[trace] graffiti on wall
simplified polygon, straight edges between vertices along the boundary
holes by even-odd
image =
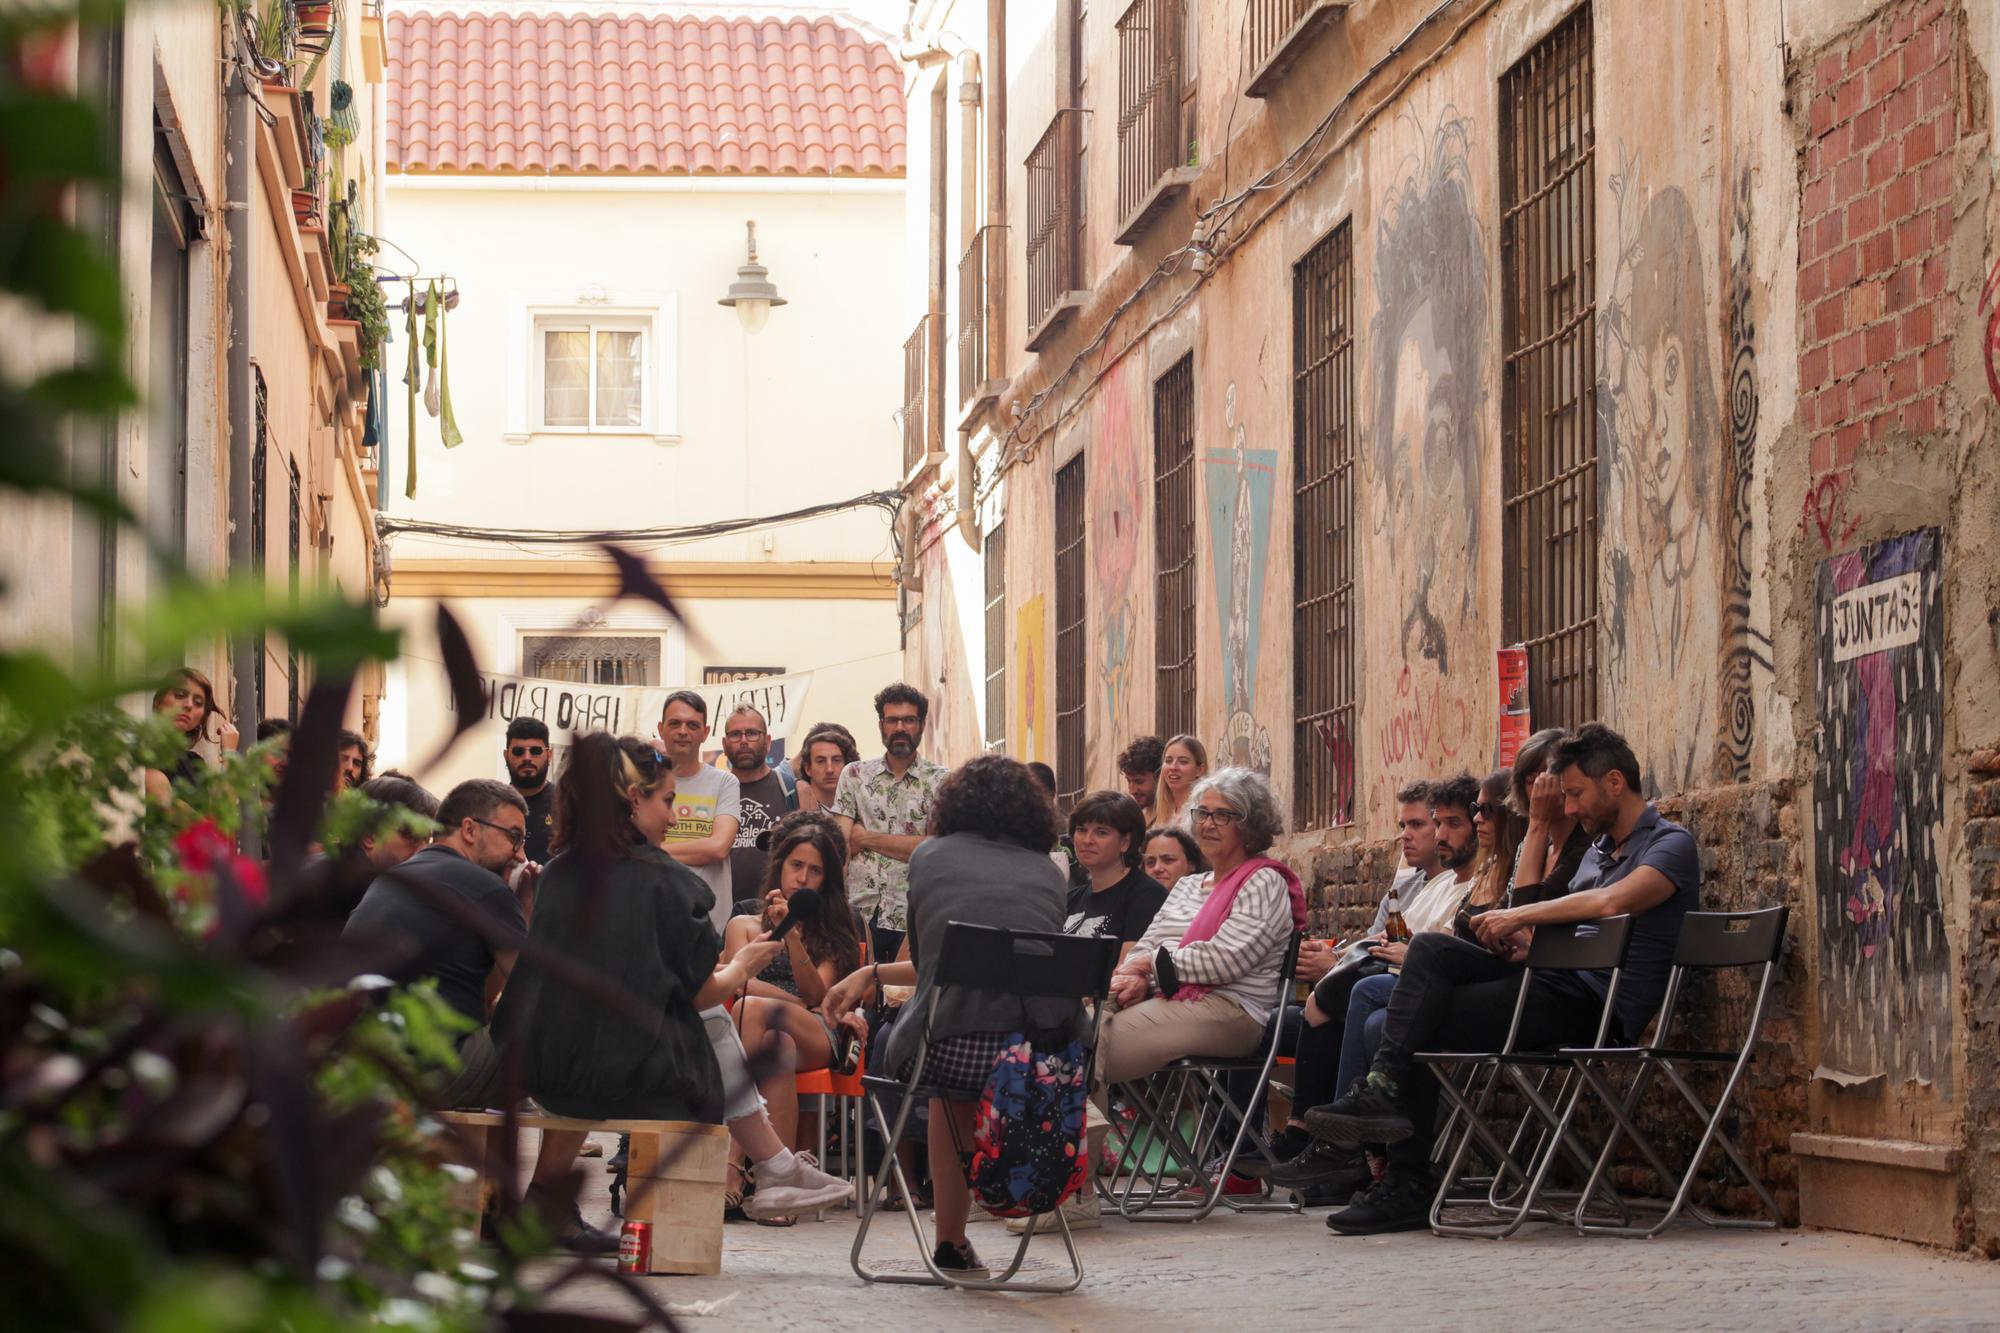
[[[1759,406],[1755,340],[1751,230],[1752,181],[1746,166],[1739,173],[1732,200],[1729,229],[1729,282],[1728,333],[1732,352],[1727,384],[1730,446],[1724,457],[1722,521],[1724,528],[1722,647],[1718,671],[1722,728],[1716,776],[1725,781],[1749,780],[1756,719],[1755,685],[1771,673],[1769,636],[1753,624],[1752,591],[1754,452]]]
[[[1205,454],[1210,544],[1221,635],[1225,725],[1211,761],[1269,771],[1271,759],[1269,730],[1257,720],[1255,706],[1272,498],[1277,458],[1275,451],[1249,449],[1246,430],[1239,418],[1237,385],[1232,380],[1225,392],[1225,425],[1231,445]]]
[[[1023,763],[1042,758],[1043,716],[1052,684],[1050,673],[1052,663],[1047,652],[1047,626],[1045,597],[1038,595],[1024,602],[1016,611],[1014,676],[1015,690],[1013,717],[1013,755]]]
[[[1886,1074],[1893,1082],[1932,1081],[1949,1097],[1953,1080],[1949,1046],[1953,1002],[1937,860],[1943,814],[1942,618],[1938,531],[1927,528],[1820,562],[1817,583],[1817,699],[1823,727],[1814,781],[1815,887],[1819,923],[1821,1064],[1863,1078]]]
[[[1376,533],[1397,547],[1391,586],[1378,592],[1393,608],[1397,628],[1371,641],[1394,644],[1401,664],[1393,707],[1374,724],[1382,765],[1375,776],[1391,789],[1406,778],[1447,770],[1475,748],[1469,719],[1491,645],[1476,597],[1484,542],[1480,456],[1488,389],[1488,259],[1469,167],[1471,121],[1449,110],[1428,135],[1418,126],[1420,147],[1404,165],[1380,208],[1373,268],[1375,308],[1369,327],[1371,430]],[[1474,669],[1452,672],[1454,660]]]
[[[1679,187],[1645,191],[1635,163],[1627,158],[1611,181],[1619,222],[1619,257],[1600,325],[1598,400],[1605,583],[1607,701],[1661,700],[1664,707],[1620,709],[1650,791],[1685,791],[1709,773],[1714,746],[1715,667],[1720,615],[1712,507],[1724,427],[1711,360],[1708,285],[1693,211]]]
[[[1140,549],[1140,524],[1145,500],[1124,365],[1122,360],[1106,379],[1097,399],[1098,427],[1093,442],[1087,482],[1091,488],[1089,553],[1096,582],[1091,594],[1099,613],[1100,674],[1105,702],[1102,725],[1096,728],[1097,737],[1115,748],[1116,738],[1129,732],[1131,721],[1123,710],[1130,709],[1133,664],[1140,612],[1135,581]],[[1109,762],[1099,762],[1094,768],[1104,772]]]
[[[2000,262],[1996,262],[1982,289],[1979,312],[1986,317],[1983,357],[1986,376],[1990,392],[1996,399],[2000,399],[2000,368],[1996,368],[1996,361],[2000,361]]]

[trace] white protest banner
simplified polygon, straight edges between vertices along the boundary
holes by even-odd
[[[713,732],[705,750],[719,754],[722,727],[731,711],[743,705],[755,707],[765,717],[772,741],[771,760],[775,762],[789,752],[789,743],[803,716],[803,705],[813,674],[804,672],[724,683],[671,686],[614,686],[486,673],[481,673],[482,711],[477,721],[504,725],[521,716],[538,718],[550,728],[552,743],[561,748],[569,743],[569,733],[602,730],[621,736],[654,737],[670,695],[683,688],[699,695],[708,703],[708,717]]]

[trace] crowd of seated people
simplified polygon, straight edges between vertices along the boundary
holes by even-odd
[[[816,729],[804,750],[803,804],[768,830],[763,883],[743,886],[723,932],[710,925],[713,896],[701,879],[658,849],[673,820],[674,770],[650,741],[578,736],[559,784],[552,859],[538,874],[531,913],[502,877],[521,863],[522,798],[502,782],[467,782],[436,804],[405,778],[367,783],[369,795],[434,815],[440,829],[422,850],[408,835],[363,849],[378,877],[347,923],[351,938],[392,943],[395,979],[431,978],[471,1025],[448,1104],[486,1107],[503,1095],[501,1052],[518,1048],[522,1091],[551,1111],[584,1119],[708,1119],[727,1124],[737,1147],[729,1198],[763,1220],[782,1220],[849,1196],[804,1153],[797,1076],[852,1065],[851,1048],[865,1046],[873,1073],[908,1069],[922,1025],[897,1018],[927,1012],[945,926],[952,921],[1114,938],[1121,944],[1099,1036],[1088,1154],[1098,1162],[1105,1114],[1120,1090],[1184,1056],[1243,1057],[1274,1040],[1292,1060],[1289,1116],[1268,1135],[1274,1161],[1238,1161],[1238,1169],[1323,1208],[1336,1234],[1370,1234],[1428,1226],[1438,1092],[1418,1052],[1489,1048],[1506,1035],[1534,928],[1632,913],[1635,937],[1615,1005],[1614,1038],[1637,1039],[1659,1005],[1682,916],[1695,905],[1699,874],[1692,839],[1646,801],[1638,764],[1625,740],[1603,724],[1535,733],[1506,770],[1408,783],[1394,794],[1400,860],[1359,938],[1302,947],[1296,975],[1311,988],[1302,1006],[1272,1005],[1288,949],[1307,924],[1306,890],[1277,853],[1285,803],[1267,776],[1241,767],[1210,770],[1199,740],[1139,738],[1118,755],[1125,791],[1092,791],[1059,814],[1050,774],[999,756],[979,756],[944,775],[913,760],[927,710],[919,693],[897,685],[883,720],[888,759],[863,761],[847,733]],[[965,1233],[977,1214],[965,1184],[973,1109],[1019,1008],[946,995],[906,1164],[920,1206],[936,1209],[936,1265],[967,1274],[984,1270]],[[1604,1004],[1604,976],[1536,977],[1523,1009],[1522,1043],[1548,1047],[1591,1037]],[[519,941],[580,960],[664,1017],[643,1029],[599,1009],[521,958]],[[581,1136],[544,1135],[530,1201],[570,1167]],[[413,876],[491,915],[495,928],[477,932],[408,887]],[[207,723],[196,680],[163,704],[191,736]],[[602,1253],[610,1238],[572,1213],[550,1220],[572,1246]],[[1070,1223],[1096,1222],[1095,1194],[1086,1191]],[[857,847],[881,861],[856,888]],[[803,892],[815,908],[777,938]]]

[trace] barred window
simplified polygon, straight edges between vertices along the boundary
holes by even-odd
[[[1354,399],[1352,222],[1348,222],[1314,247],[1294,268],[1293,319],[1294,389],[1294,811],[1299,828],[1326,827],[1351,822],[1354,802],[1357,627],[1354,611]]]
[[[1194,377],[1192,353],[1179,360],[1154,386],[1156,559],[1155,648],[1157,680],[1155,730],[1163,738],[1196,731],[1196,535]]]
[[[1596,716],[1598,687],[1598,453],[1593,395],[1596,382],[1593,68],[1591,11],[1585,4],[1504,75],[1500,96],[1503,302],[1503,442],[1505,509],[1504,628],[1508,640],[1528,647],[1533,725],[1576,725]]]
[[[1066,813],[1087,789],[1085,718],[1086,681],[1085,677],[1086,617],[1084,495],[1084,456],[1080,454],[1055,474],[1055,636],[1056,656],[1055,707],[1056,771],[1059,807]]]
[[[985,671],[986,693],[985,747],[990,752],[1004,752],[1007,720],[1007,606],[1005,576],[1006,549],[1005,524],[995,527],[985,538],[983,555],[985,588]]]

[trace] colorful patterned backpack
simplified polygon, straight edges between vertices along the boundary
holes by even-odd
[[[1051,1212],[1088,1183],[1089,1164],[1085,1138],[1086,1114],[1085,1052],[1081,1041],[1041,1048],[1021,1033],[1014,1033],[990,1072],[980,1102],[968,1182],[975,1200],[993,1214],[1011,1218]]]

